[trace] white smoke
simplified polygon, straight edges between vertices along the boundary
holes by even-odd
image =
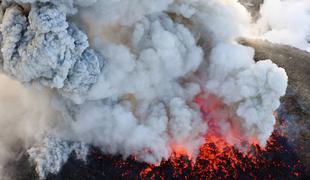
[[[2,118],[1,123],[12,121],[12,132],[19,134],[18,123],[28,116],[32,116],[31,121],[27,121],[25,130],[33,132],[29,136],[21,137],[22,142],[34,138],[30,145],[20,147],[27,148],[31,158],[36,162],[38,172],[43,179],[48,173],[57,173],[68,158],[70,153],[74,151],[83,159],[87,151],[87,144],[97,146],[104,152],[110,154],[121,154],[125,158],[132,155],[141,161],[156,164],[169,157],[178,149],[183,149],[191,157],[195,158],[208,130],[207,123],[203,120],[200,110],[193,100],[202,91],[216,95],[233,111],[234,116],[231,128],[235,125],[240,126],[240,133],[244,139],[251,143],[254,137],[263,147],[272,132],[275,121],[272,113],[279,105],[279,99],[285,92],[287,84],[287,77],[284,70],[267,60],[255,63],[253,59],[254,53],[252,49],[237,44],[235,39],[241,36],[248,36],[251,28],[250,18],[245,8],[236,1],[228,0],[132,0],[128,1],[112,0],[71,1],[59,0],[9,0],[1,2],[4,13],[1,24],[1,67],[4,73],[25,84],[41,87],[43,95],[35,98],[32,94],[40,90],[30,88],[28,94],[16,93],[14,97],[27,98],[25,110],[19,103],[19,98],[12,101],[27,114],[19,116],[8,110],[1,112]],[[25,88],[19,85],[13,88],[2,86],[4,92],[19,91]],[[228,128],[229,116],[218,120],[223,127]],[[35,131],[30,128],[40,119],[44,125]],[[26,108],[38,108],[39,115]],[[10,146],[4,145],[3,152],[9,152]],[[10,95],[1,92],[0,96],[4,99]],[[12,142],[1,137],[2,142]],[[213,112],[221,112],[215,108]],[[227,141],[233,138],[227,136]],[[233,145],[238,142],[230,141]],[[0,105],[6,102],[1,100]]]
[[[272,42],[290,45],[304,50],[310,51],[310,0],[266,0],[262,6],[260,11],[261,17],[258,21],[256,25],[257,35]]]
[[[27,152],[28,152],[30,158],[34,160],[37,164],[36,166],[36,170],[40,178],[41,177],[46,177],[49,173],[53,173],[55,174],[59,172],[63,164],[69,159],[69,155],[74,151],[76,155],[76,158],[86,161],[86,159],[88,152],[88,147],[85,143],[80,143],[64,141],[58,138],[54,137],[45,137],[38,147],[34,146],[30,148]]]
[[[220,44],[212,50],[210,58],[209,75],[210,80],[207,83],[206,88],[224,99],[225,103],[236,108],[236,114],[243,119],[239,123],[245,131],[244,134],[249,140],[254,137],[264,146],[273,131],[273,127],[276,121],[272,114],[280,104],[279,100],[274,100],[284,95],[286,90],[287,83],[287,79],[285,71],[274,64],[270,61],[261,61],[257,63],[253,62],[254,52],[252,49],[238,45]],[[228,64],[227,62],[233,60],[235,63]]]

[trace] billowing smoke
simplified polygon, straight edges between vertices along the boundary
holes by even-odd
[[[105,154],[120,154],[125,158],[131,155],[140,161],[157,164],[174,154],[181,152],[195,158],[209,130],[207,123],[194,99],[203,92],[205,96],[212,95],[215,99],[205,99],[212,110],[210,117],[216,119],[220,127],[220,134],[230,143],[242,149],[243,142],[265,144],[272,132],[275,121],[273,113],[279,105],[279,98],[286,93],[287,79],[285,71],[268,60],[254,63],[254,49],[238,45],[236,38],[250,35],[252,27],[250,16],[243,6],[234,0],[98,0],[85,1],[81,0],[2,0],[1,37],[1,71],[11,78],[1,77],[1,92],[0,96],[1,116],[1,137],[0,160],[3,168],[9,158],[8,153],[13,148],[25,148],[32,160],[36,163],[39,175],[43,178],[49,173],[56,173],[66,161],[71,152],[75,151],[79,158],[85,159],[88,145],[98,146]],[[212,107],[212,101],[220,101],[226,106],[220,107]],[[237,129],[239,133],[230,133]]]
[[[262,6],[260,11],[261,17],[256,24],[258,33],[257,35],[261,38],[266,39],[273,42],[278,43],[290,45],[304,50],[310,51],[310,0],[266,0]]]

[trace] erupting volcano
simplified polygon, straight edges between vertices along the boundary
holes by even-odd
[[[308,83],[310,62],[310,4],[308,0],[269,0],[263,1],[239,0],[2,0],[0,10],[0,72],[0,179],[109,179],[113,178],[136,179],[288,179],[307,178],[309,171],[310,87]]]
[[[126,179],[130,178],[139,179],[179,179],[177,178],[186,179],[198,178],[217,179],[259,179],[272,178],[276,177],[280,179],[294,179],[305,178],[305,167],[299,159],[292,147],[289,146],[286,138],[280,135],[275,132],[271,137],[267,144],[266,148],[262,149],[256,145],[251,146],[248,154],[243,154],[232,146],[226,143],[223,139],[216,137],[206,137],[206,143],[200,149],[200,153],[195,161],[182,153],[173,155],[169,160],[164,161],[159,165],[153,165],[136,161],[133,156],[124,161],[120,156],[109,156],[101,154],[100,150],[96,149],[91,149],[87,164],[75,159],[75,155],[72,153],[69,163],[65,164],[58,175],[54,175],[50,174],[47,179],[55,179],[59,178],[68,179],[94,179],[117,178],[122,178]]]
[[[246,151],[242,152],[232,144],[228,144],[225,138],[213,131],[209,131],[205,136],[205,142],[200,148],[198,156],[194,159],[187,154],[187,150],[182,148],[174,149],[174,154],[167,160],[155,165],[138,162],[133,155],[126,160],[118,156],[111,156],[103,155],[98,148],[91,148],[88,162],[86,164],[76,159],[75,154],[71,154],[70,163],[65,164],[63,168],[57,176],[51,174],[47,179],[61,178],[68,179],[103,179],[107,178],[142,179],[190,179],[195,178],[202,179],[264,179],[268,178],[289,179],[294,179],[305,178],[306,168],[297,155],[295,149],[289,145],[287,134],[286,135],[287,127],[285,117],[278,117],[279,124],[269,139],[265,148],[261,148],[254,140],[250,145],[246,140],[247,146]],[[218,100],[211,106],[207,102],[209,98],[216,98],[213,96],[207,96],[202,93],[195,98],[195,102],[200,106],[201,111],[203,111],[204,119],[208,122],[209,128],[216,126],[216,121],[208,119],[208,114],[217,106],[225,106]]]

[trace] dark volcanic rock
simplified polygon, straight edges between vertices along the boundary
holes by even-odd
[[[254,21],[256,21],[260,16],[259,12],[261,4],[263,4],[264,0],[239,0],[239,1],[242,5],[246,7],[246,9],[251,13],[251,17],[252,16]]]
[[[30,163],[29,158],[29,156],[25,153],[23,153],[22,155],[15,160],[10,161],[4,168],[5,175],[3,176],[5,177],[9,180],[37,180],[38,178],[37,174],[35,170],[35,165]]]

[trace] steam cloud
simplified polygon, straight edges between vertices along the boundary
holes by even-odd
[[[2,72],[12,79],[1,75],[0,97],[1,131],[0,166],[4,167],[7,161],[14,156],[10,154],[12,148],[26,148],[30,157],[37,165],[37,171],[42,179],[49,173],[57,173],[74,150],[82,160],[86,158],[88,145],[98,146],[104,152],[110,154],[121,154],[125,158],[132,155],[141,161],[158,164],[180,149],[195,158],[208,130],[208,126],[194,100],[199,93],[212,94],[225,103],[225,107],[215,107],[209,117],[217,118],[221,127],[220,131],[228,142],[241,148],[241,141],[253,142],[253,137],[263,147],[272,132],[275,121],[273,113],[279,105],[279,98],[286,93],[287,77],[285,71],[268,60],[255,63],[253,59],[254,50],[237,44],[236,38],[251,35],[253,25],[250,16],[243,6],[234,0],[139,0],[122,1],[118,0],[68,0],[4,0],[1,5],[2,9],[1,26],[1,55],[0,64]],[[268,3],[262,11],[262,19],[272,21],[266,14]],[[239,129],[239,136],[229,132],[235,128]],[[207,100],[207,104],[212,104],[212,99]]]
[[[303,50],[310,51],[310,20],[309,22],[310,14],[310,1],[306,0],[296,0],[298,1],[290,0],[267,0],[262,6],[260,11],[261,17],[256,24],[258,31],[256,32],[258,37],[277,43],[285,44],[293,46]]]

